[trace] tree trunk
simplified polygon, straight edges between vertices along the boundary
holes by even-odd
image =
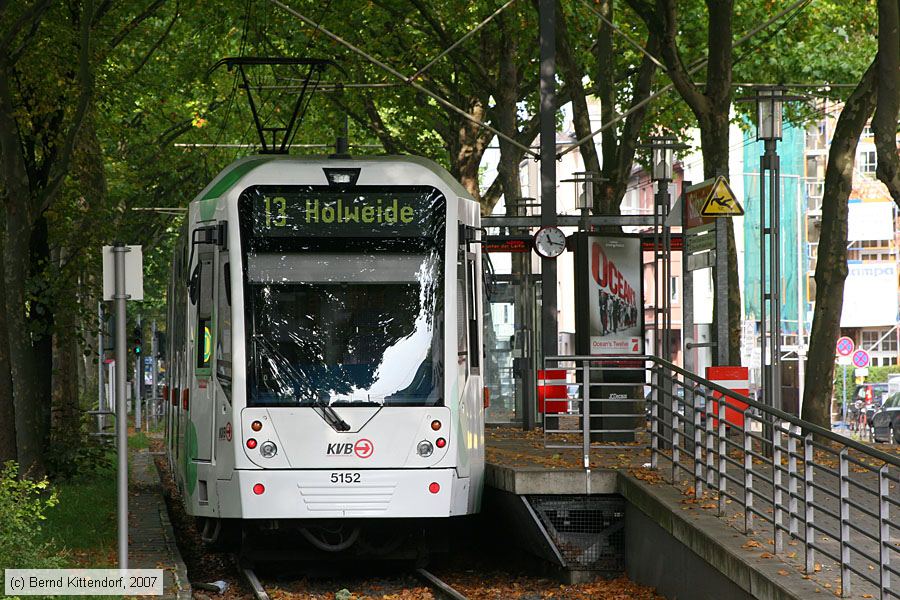
[[[57,324],[52,335],[51,344],[52,351],[50,441],[55,442],[59,433],[63,433],[62,440],[71,439],[71,432],[79,428],[78,393],[78,365],[81,357],[77,355],[78,310],[77,305],[67,304],[58,306],[54,316]],[[58,266],[67,259],[65,248],[53,251],[53,260]]]
[[[589,138],[578,148],[584,163],[584,170],[600,176],[600,163],[593,137],[590,137],[592,130],[586,92],[582,83],[584,75],[584,69],[577,63],[568,38],[568,30],[564,13],[561,4],[557,0],[556,5],[556,22],[557,34],[556,39],[558,63],[561,69],[563,77],[571,91],[574,128],[578,139]],[[601,98],[601,110],[608,111],[614,111],[614,103],[608,103],[606,98]],[[608,142],[604,133],[603,142],[604,146]],[[601,5],[601,11],[604,5],[608,4],[608,0]],[[615,143],[614,132],[611,143]],[[593,188],[599,190],[599,184]],[[591,204],[595,202],[592,197]]]
[[[17,460],[17,454],[14,400],[12,384],[8,336],[6,320],[6,296],[4,290],[0,290],[0,464],[8,460]],[[3,261],[0,259],[0,282],[4,282],[4,270]],[[4,234],[0,233],[0,256],[2,256]]]
[[[828,157],[822,206],[821,233],[818,249],[815,276],[817,293],[811,332],[802,410],[802,419],[831,430],[831,402],[834,368],[834,349],[840,330],[840,319],[843,301],[844,284],[847,274],[848,199],[853,186],[853,170],[857,145],[863,129],[875,106],[878,68],[877,56],[845,104],[836,125]]]
[[[701,122],[701,141],[704,166],[704,178],[708,179],[720,176],[729,177],[729,141],[730,135],[729,108],[717,106],[712,109]],[[734,226],[733,219],[727,219],[727,287],[729,344],[728,349],[728,365],[741,365],[741,316],[742,312]],[[713,322],[718,322],[717,305],[715,303]],[[712,336],[716,339],[716,328]]]
[[[877,178],[885,184],[896,204],[900,207],[900,159],[897,152],[897,136],[898,114],[900,110],[900,2],[896,0],[878,0],[878,68],[877,103],[872,123],[877,153]]]
[[[46,449],[50,436],[50,417],[52,402],[53,358],[53,332],[55,328],[55,310],[52,285],[47,281],[53,259],[49,245],[49,223],[45,214],[41,214],[35,221],[31,231],[29,279],[32,291],[29,301],[28,318],[34,364],[37,374],[38,404],[36,408],[38,416],[37,433],[40,446]]]
[[[455,137],[448,142],[451,152],[451,172],[461,183],[477,202],[481,196],[479,185],[479,169],[484,152],[493,134],[467,119],[455,118],[457,128],[454,133]],[[476,99],[470,99],[468,112],[476,119],[482,123],[485,119],[486,111],[482,102]]]
[[[519,74],[516,64],[516,58],[518,50],[517,39],[518,32],[510,30],[508,20],[502,15],[497,19],[501,30],[501,51],[499,65],[499,78],[495,91],[496,106],[493,111],[498,131],[514,140],[519,132],[517,123]],[[498,136],[500,151],[498,171],[504,196],[508,207],[510,200],[521,197],[520,164],[523,154],[522,150],[505,139]]]
[[[18,459],[23,471],[34,476],[43,473],[41,433],[43,429],[39,376],[26,315],[26,284],[29,274],[29,253],[23,250],[30,246],[30,228],[24,213],[28,195],[20,199],[10,195],[7,201],[6,225],[8,230],[4,250],[4,259],[7,311],[7,322],[11,372],[15,401],[16,432]]]

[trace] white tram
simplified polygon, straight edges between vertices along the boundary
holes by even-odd
[[[206,540],[215,542],[223,525],[245,525],[253,521],[296,525],[389,519],[441,518],[478,512],[483,485],[484,433],[480,220],[479,208],[459,183],[435,163],[418,157],[310,158],[255,155],[227,166],[191,203],[174,254],[168,300],[167,454],[189,514],[202,518]]]

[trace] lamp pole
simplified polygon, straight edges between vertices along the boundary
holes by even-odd
[[[651,157],[651,178],[656,184],[653,219],[654,247],[654,313],[653,317],[655,354],[667,361],[671,359],[671,230],[667,223],[673,201],[669,189],[674,177],[674,151],[686,149],[687,145],[678,142],[674,136],[651,136],[648,143],[640,147],[650,149]]]
[[[593,208],[594,188],[594,184],[607,181],[607,179],[592,171],[583,171],[581,172],[572,172],[572,179],[562,179],[559,183],[574,183],[575,191],[575,207],[580,211],[581,221],[579,227],[581,231],[586,232],[590,231],[590,224],[589,220],[591,209]]]
[[[761,375],[765,403],[774,408],[781,409],[781,292],[780,219],[780,161],[777,151],[777,141],[782,139],[782,114],[785,89],[777,86],[764,86],[757,89],[757,140],[764,141],[764,152],[760,159],[760,305]],[[767,300],[770,306],[767,312]]]

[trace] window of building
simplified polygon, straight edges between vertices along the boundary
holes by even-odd
[[[875,173],[877,161],[876,155],[876,151],[872,150],[868,150],[860,153],[859,162],[861,172],[868,173]]]
[[[863,128],[862,138],[865,139],[870,139],[874,137],[873,131],[871,126],[872,125],[868,124]]]

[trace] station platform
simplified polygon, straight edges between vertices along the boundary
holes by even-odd
[[[486,504],[522,533],[520,540],[538,557],[552,564],[563,580],[575,581],[598,576],[586,560],[604,556],[604,550],[621,543],[621,567],[634,582],[652,587],[667,598],[796,600],[839,595],[839,568],[822,561],[821,571],[807,576],[802,565],[802,546],[794,548],[798,541],[788,541],[788,553],[776,556],[771,549],[771,532],[762,527],[748,536],[738,526],[742,516],[731,510],[719,518],[716,501],[696,499],[688,482],[672,484],[665,472],[649,469],[650,453],[646,438],[623,446],[591,449],[589,475],[583,467],[582,449],[545,449],[541,430],[526,432],[510,427],[488,427],[486,431]],[[591,527],[584,525],[585,517],[605,512],[610,513]],[[878,598],[862,586],[850,598]],[[618,498],[619,506],[598,503]],[[531,532],[527,532],[529,518],[536,524]]]
[[[149,450],[141,450],[130,455],[129,511],[129,568],[164,569],[164,593],[162,598],[166,600],[190,600],[192,595],[185,564],[179,551],[162,492],[159,474]]]

